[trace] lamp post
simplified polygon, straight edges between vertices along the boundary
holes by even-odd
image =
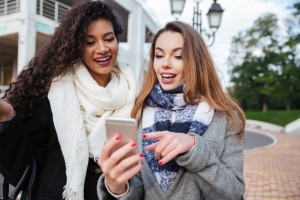
[[[205,36],[208,46],[210,46],[214,43],[215,39],[215,34],[221,24],[222,14],[224,10],[221,8],[220,4],[217,3],[217,0],[213,0],[213,3],[210,8],[207,14],[209,27],[210,29],[209,31],[203,28],[202,25],[202,12],[199,8],[199,1],[201,0],[196,0],[196,7],[194,7],[193,18],[193,26],[204,38]],[[175,17],[176,21],[180,14],[181,14],[184,7],[185,1],[186,0],[170,0],[171,2],[171,12]],[[177,6],[175,6],[175,4],[179,5],[183,5],[181,7]],[[181,10],[178,9],[181,8]]]
[[[170,0],[171,6],[171,13],[175,18],[177,22],[178,17],[181,15],[181,14],[184,8],[185,2],[185,0]]]

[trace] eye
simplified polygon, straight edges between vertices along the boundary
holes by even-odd
[[[89,46],[93,45],[95,42],[86,41],[86,45]]]
[[[156,53],[155,58],[159,59],[163,57],[163,55],[159,55],[157,54]]]
[[[113,38],[108,38],[104,39],[104,41],[109,42],[110,42],[114,41],[115,37],[111,37]]]
[[[182,56],[175,56],[176,59],[181,60],[182,58]]]

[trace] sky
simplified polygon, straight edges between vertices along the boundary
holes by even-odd
[[[283,28],[284,19],[286,19],[290,12],[287,7],[300,0],[217,0],[217,4],[218,2],[224,10],[220,27],[216,34],[215,43],[209,48],[224,87],[227,87],[231,85],[228,70],[229,68],[227,62],[228,57],[230,53],[231,43],[232,38],[237,35],[240,31],[244,31],[252,27],[255,20],[264,14],[270,12],[276,14],[279,19],[279,26]],[[169,21],[173,21],[176,19],[171,15],[170,6],[170,0],[143,0],[151,9],[157,19],[158,19],[160,26],[164,26]],[[193,11],[193,7],[196,5],[195,0],[186,0],[185,6],[183,12],[178,20],[192,25]],[[206,14],[213,2],[213,0],[200,0],[199,7],[203,14],[202,20],[204,28],[209,30],[207,23],[207,19]]]

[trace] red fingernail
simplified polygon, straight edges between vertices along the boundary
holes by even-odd
[[[144,154],[141,154],[138,156],[143,157],[144,157]]]
[[[147,137],[146,134],[143,134],[142,137],[145,138]]]
[[[158,165],[161,166],[162,164],[161,160],[159,163],[158,161]]]
[[[115,138],[116,140],[120,140],[121,138],[120,134],[119,136],[118,134]]]
[[[131,147],[135,147],[136,146],[136,142],[133,141]]]

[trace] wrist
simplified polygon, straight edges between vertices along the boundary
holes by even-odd
[[[190,149],[191,150],[195,148],[196,144],[196,136],[190,135],[193,137],[193,141],[192,146]]]
[[[105,185],[106,183],[108,190],[109,188],[109,191],[115,195],[120,195],[124,194],[127,190],[127,186],[126,184],[124,185],[112,186],[108,184],[105,182]]]
[[[116,193],[112,191],[111,190],[107,184],[105,179],[104,178],[104,183],[107,190],[113,197],[118,198],[128,193],[129,189],[129,183],[127,182],[125,186],[126,190],[124,192],[120,193]]]
[[[110,191],[114,194],[116,195],[120,195],[126,192],[127,188],[125,184],[124,186],[120,186],[115,188],[110,188],[109,186]]]

